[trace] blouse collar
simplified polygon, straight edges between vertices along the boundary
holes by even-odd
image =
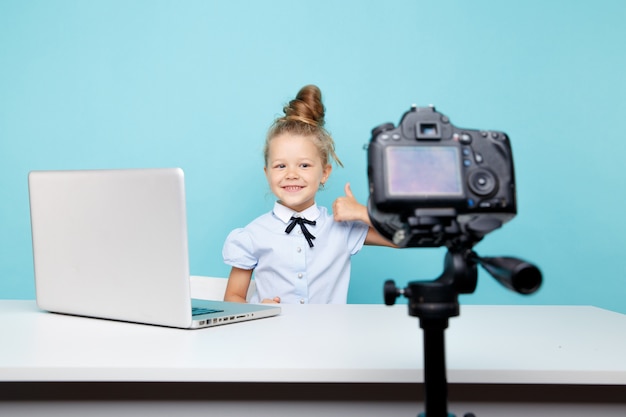
[[[276,217],[286,224],[290,223],[291,217],[302,217],[308,220],[315,221],[320,217],[320,212],[319,207],[315,204],[301,212],[297,212],[283,205],[277,201],[274,205],[273,212]]]

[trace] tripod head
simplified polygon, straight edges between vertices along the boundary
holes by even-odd
[[[524,295],[532,294],[538,290],[542,282],[542,275],[540,270],[534,265],[522,259],[511,257],[480,257],[473,249],[454,246],[449,246],[444,262],[444,271],[435,281],[411,281],[406,288],[402,289],[397,288],[393,280],[386,281],[384,287],[384,297],[386,305],[394,305],[397,297],[402,295],[411,300],[416,299],[416,303],[434,302],[438,303],[444,300],[457,304],[456,297],[460,294],[469,294],[475,291],[478,276],[477,265],[481,266],[502,285],[511,290]],[[434,312],[432,305],[427,309]],[[458,312],[450,316],[458,316]]]

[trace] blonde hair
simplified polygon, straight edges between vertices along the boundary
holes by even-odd
[[[270,128],[266,137],[264,149],[264,158],[266,166],[268,161],[270,143],[273,138],[284,133],[306,136],[310,136],[315,138],[315,143],[320,153],[323,165],[326,166],[331,158],[339,165],[343,167],[343,165],[335,153],[335,148],[334,141],[329,133],[324,127],[325,108],[322,102],[322,95],[320,89],[314,85],[308,85],[301,88],[295,99],[291,100],[283,109],[285,115],[276,119]]]

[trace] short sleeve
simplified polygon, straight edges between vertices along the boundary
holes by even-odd
[[[224,262],[229,265],[242,269],[250,270],[256,268],[259,259],[254,254],[252,241],[248,232],[243,227],[232,231],[227,237],[224,244],[222,253]]]
[[[365,223],[354,221],[356,222],[350,222],[349,231],[347,239],[347,246],[349,249],[351,255],[354,255],[360,251],[363,246],[369,230],[369,226]]]

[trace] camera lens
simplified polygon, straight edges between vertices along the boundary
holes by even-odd
[[[495,176],[489,171],[482,169],[483,170],[478,170],[471,173],[468,179],[468,184],[471,191],[478,195],[483,196],[488,196],[494,193],[497,189],[497,180]]]

